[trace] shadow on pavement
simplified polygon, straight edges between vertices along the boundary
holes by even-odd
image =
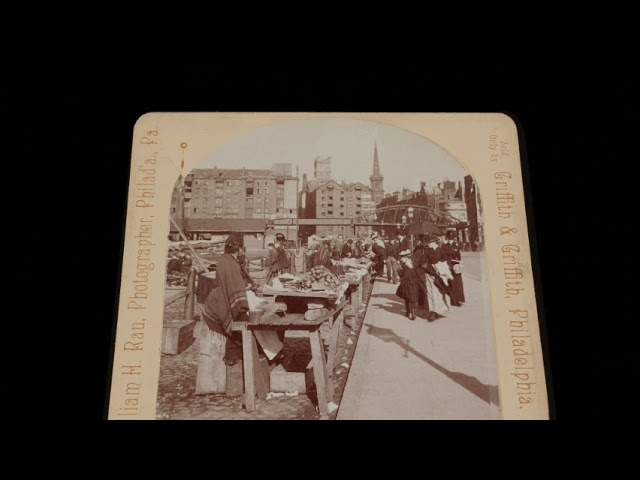
[[[370,304],[369,308],[381,309],[391,313],[397,314],[406,318],[406,306],[404,300],[394,294],[388,294],[380,293],[378,294],[372,295],[372,298],[382,298],[390,301],[392,303],[378,304]],[[417,306],[415,313],[418,319],[427,319],[427,314],[423,307]]]
[[[498,387],[493,385],[485,385],[476,378],[460,372],[452,372],[419,352],[409,345],[408,341],[399,336],[392,329],[381,328],[367,324],[368,333],[386,342],[396,343],[405,351],[404,356],[408,356],[408,353],[411,353],[475,395],[482,400],[489,404],[499,405]]]

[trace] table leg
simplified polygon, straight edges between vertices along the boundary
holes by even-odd
[[[247,412],[255,411],[255,386],[254,379],[253,356],[253,343],[254,341],[252,332],[245,326],[242,329],[243,366],[244,372],[245,406]]]
[[[333,378],[333,370],[336,365],[335,359],[336,360],[339,338],[342,328],[344,315],[342,311],[341,311],[331,327],[330,334],[330,338],[328,356],[327,361],[329,377]]]
[[[310,331],[310,342],[311,346],[314,375],[314,379],[316,384],[319,410],[321,414],[328,414],[328,402],[333,400],[333,396],[334,392],[332,380],[330,379],[327,371],[327,367],[320,334],[320,330]]]

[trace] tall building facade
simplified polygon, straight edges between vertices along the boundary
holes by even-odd
[[[172,196],[171,213],[174,218],[184,218],[273,219],[298,217],[297,204],[298,178],[292,174],[292,164],[276,163],[270,169],[194,169],[185,177],[183,187],[175,188]]]
[[[384,190],[383,183],[384,177],[381,175],[377,147],[377,142],[374,146],[374,152],[373,173],[370,177],[370,189],[372,193],[374,203],[377,205],[384,199]]]
[[[332,180],[331,163],[331,157],[323,158],[317,156],[314,160],[314,178],[317,182],[322,183]]]
[[[307,191],[302,193],[306,196],[305,203],[304,217],[323,220],[338,219],[349,219],[373,213],[376,207],[371,189],[365,185],[359,182],[348,184],[344,182],[340,183],[332,180],[310,189],[307,184]],[[354,227],[347,225],[318,225],[314,228],[304,230],[307,235],[316,234],[323,237],[350,238],[367,232],[367,227],[358,227],[354,234]]]

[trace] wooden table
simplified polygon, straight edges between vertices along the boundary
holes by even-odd
[[[256,394],[255,377],[256,360],[258,355],[256,341],[252,330],[303,330],[308,332],[311,347],[313,372],[316,385],[319,411],[322,415],[328,414],[328,403],[332,401],[334,392],[332,380],[333,372],[337,359],[336,355],[338,341],[343,322],[343,309],[348,302],[344,301],[328,312],[326,316],[311,321],[305,320],[304,314],[286,314],[282,316],[275,314],[265,314],[260,320],[260,324],[251,324],[247,322],[233,322],[232,331],[240,331],[242,335],[243,361],[245,393],[245,405],[248,412],[254,411]],[[325,321],[329,321],[330,329],[329,355],[325,358],[321,340],[320,327]]]

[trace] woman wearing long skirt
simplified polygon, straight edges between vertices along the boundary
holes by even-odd
[[[442,264],[446,265],[444,254],[438,246],[436,237],[431,237],[426,240],[428,246],[425,250],[425,263],[422,265],[426,272],[425,276],[427,296],[431,312],[428,319],[430,321],[437,319],[438,315],[442,316],[449,312],[449,306],[447,298],[448,292],[447,279],[443,277],[443,273],[440,268]]]
[[[401,269],[399,270],[400,280],[400,284],[396,293],[399,297],[405,300],[406,310],[406,316],[411,320],[415,320],[415,311],[416,305],[419,300],[420,284],[420,279],[417,270],[412,263],[410,250],[406,250],[400,253],[400,263]]]

